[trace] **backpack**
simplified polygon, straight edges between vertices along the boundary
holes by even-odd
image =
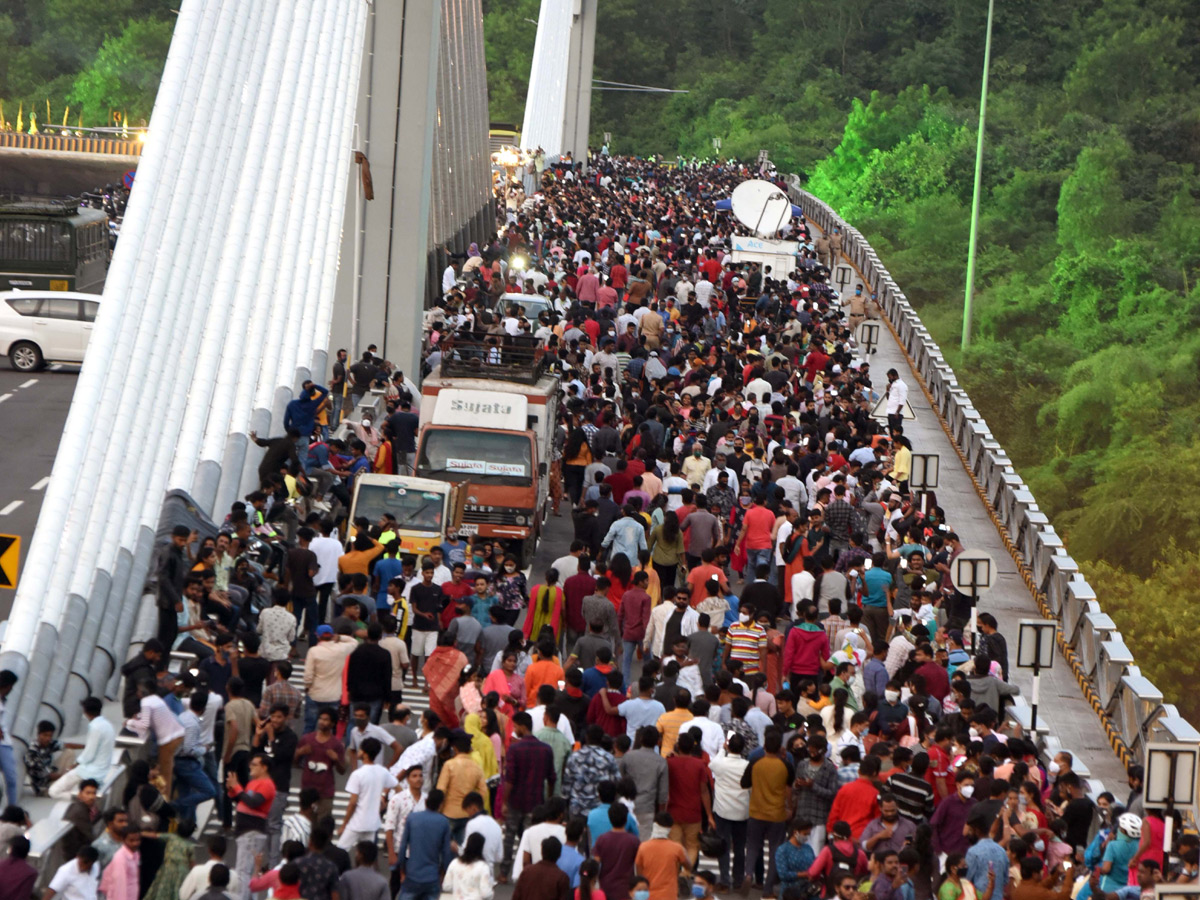
[[[840,851],[837,840],[829,840],[828,844],[831,854],[831,865],[827,880],[828,891],[837,892],[834,883],[835,874],[840,874],[844,869],[853,873],[857,871],[858,855],[858,846],[850,841],[852,849],[850,854],[845,854]]]

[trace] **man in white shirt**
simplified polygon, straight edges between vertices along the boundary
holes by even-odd
[[[777,480],[776,484],[784,490],[785,499],[789,501],[794,509],[799,510],[807,508],[807,497],[804,485],[796,475],[797,470],[795,464],[789,463],[787,475]]]
[[[710,758],[714,758],[724,745],[725,741],[724,729],[719,723],[709,718],[710,702],[702,697],[693,701],[690,712],[696,717],[680,725],[679,734],[683,734],[694,728],[699,728],[702,734],[700,742],[703,750],[709,754]]]
[[[379,745],[377,752],[373,754],[368,762],[382,766],[384,762],[384,750],[390,748],[393,753],[393,760],[397,760],[402,752],[399,742],[381,726],[370,721],[370,705],[366,703],[355,704],[353,712],[354,724],[346,733],[346,742],[351,752],[355,754],[356,768],[365,765],[361,752],[366,746],[369,740],[374,739]]]
[[[223,835],[214,835],[207,840],[208,860],[192,868],[179,887],[179,900],[192,900],[207,891],[209,886],[209,872],[215,864],[223,864],[227,849],[227,841]],[[230,869],[230,881],[226,891],[229,896],[239,896],[237,872]]]
[[[573,541],[568,554],[557,558],[550,566],[558,572],[559,584],[563,583],[569,578],[579,573],[578,561],[586,548],[586,544],[582,541]],[[585,475],[585,486],[591,482],[586,481],[586,472]]]
[[[115,735],[113,727],[102,715],[102,701],[95,697],[87,697],[81,703],[84,715],[88,722],[86,739],[81,752],[76,758],[75,765],[50,784],[48,795],[55,800],[70,800],[82,780],[92,779],[103,785],[111,768],[113,751],[115,746]]]
[[[100,876],[100,868],[97,862],[98,853],[94,847],[85,844],[79,851],[75,858],[68,861],[59,867],[49,884],[42,900],[49,900],[57,894],[64,900],[96,900]]]
[[[707,494],[708,490],[717,484],[720,473],[730,471],[726,466],[726,454],[719,451],[715,455],[715,465],[705,474],[702,486],[702,491]]]
[[[732,837],[734,827],[741,822],[743,830],[749,818],[750,789],[741,787],[742,776],[749,764],[744,755],[744,738],[739,734],[735,733],[730,736],[726,745],[716,756],[711,758],[709,766],[713,776],[713,789],[712,810],[718,826],[718,832]],[[729,862],[730,853],[724,854],[720,860],[720,877],[722,883],[740,884],[744,873],[744,841],[742,848],[733,843],[733,881],[730,881]]]
[[[443,272],[441,284],[443,294],[449,293],[455,286],[457,278],[457,272],[455,260],[451,259]]]
[[[319,569],[317,575],[313,577],[313,583],[318,592],[319,614],[318,621],[327,621],[327,602],[336,585],[338,573],[338,561],[344,550],[339,540],[333,536],[335,532],[331,522],[324,522],[321,527],[322,534],[311,541],[308,548],[317,558]]]
[[[471,792],[464,796],[462,807],[469,819],[465,829],[464,845],[473,833],[480,833],[484,837],[483,860],[491,867],[494,875],[497,866],[503,860],[503,833],[500,824],[493,817],[483,813],[483,798],[478,792]]]
[[[124,725],[139,737],[144,738],[152,735],[158,748],[157,761],[159,772],[165,783],[164,797],[171,794],[175,754],[183,742],[185,733],[183,728],[162,699],[156,692],[154,680],[145,679],[137,686],[140,708],[138,716],[128,720]]]
[[[887,373],[888,385],[886,411],[890,428],[900,428],[903,424],[903,412],[907,402],[908,390],[907,386],[900,378],[896,369],[889,369]]]
[[[350,798],[339,835],[338,846],[345,850],[349,850],[360,841],[375,842],[376,834],[382,823],[380,811],[382,799],[387,792],[398,785],[398,780],[386,769],[372,761],[382,754],[383,746],[378,739],[371,737],[364,740],[359,750],[359,767],[350,775],[345,788]]]

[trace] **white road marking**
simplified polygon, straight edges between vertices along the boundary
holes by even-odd
[[[31,379],[23,383],[19,386],[22,389],[28,388],[37,383],[38,379],[34,378],[36,379]]]
[[[30,489],[33,491],[39,491],[44,489],[50,482],[50,476],[46,476],[34,484]]]
[[[0,403],[2,403],[8,399],[10,399],[13,393],[6,393],[0,396]]]
[[[17,500],[11,502],[2,509],[0,509],[0,516],[7,516],[23,505],[24,501],[18,500]]]

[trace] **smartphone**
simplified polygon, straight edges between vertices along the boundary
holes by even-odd
[[[906,570],[908,567],[908,563],[907,558],[902,557],[899,563],[899,567]]]
[[[873,560],[869,559],[864,559],[863,564],[864,569],[868,569],[872,568],[873,564]]]

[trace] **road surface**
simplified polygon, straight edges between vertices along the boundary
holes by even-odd
[[[0,421],[3,427],[4,440],[0,442],[0,534],[20,536],[21,545],[19,566],[23,564],[37,520],[77,381],[78,367],[58,366],[31,374],[13,371],[6,357],[0,357]],[[14,590],[0,588],[0,621],[7,619],[12,606]]]

